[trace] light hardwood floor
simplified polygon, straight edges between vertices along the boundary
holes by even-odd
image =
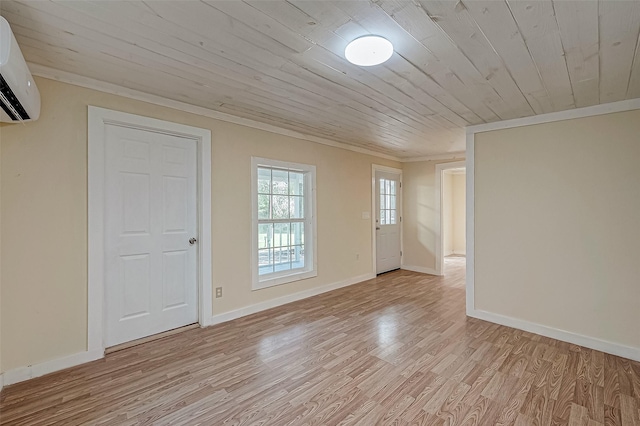
[[[339,424],[384,425],[503,424],[640,425],[640,363],[464,316],[464,258],[448,258],[446,279],[404,271],[392,272],[366,282],[207,329],[196,329],[107,355],[105,359],[5,388],[0,397],[0,421],[3,425],[86,424],[115,425],[145,424],[164,425],[335,425]]]

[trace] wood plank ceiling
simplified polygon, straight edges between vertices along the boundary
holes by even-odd
[[[0,12],[10,23],[27,61],[156,95],[403,158],[464,151],[464,126],[640,97],[640,1],[509,0],[505,1],[400,1],[396,0],[342,1],[0,1]],[[343,58],[344,47],[353,39],[369,33],[382,35],[393,42],[396,52],[386,64],[365,68],[352,65]]]

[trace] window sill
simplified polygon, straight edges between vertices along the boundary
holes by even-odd
[[[298,272],[290,274],[278,276],[273,278],[267,278],[263,280],[258,280],[258,282],[254,282],[252,286],[252,291],[258,290],[266,288],[280,285],[293,282],[315,277],[317,276],[317,270],[313,270],[309,271]]]

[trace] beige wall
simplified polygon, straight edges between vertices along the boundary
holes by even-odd
[[[444,171],[442,175],[442,222],[443,244],[443,254],[445,257],[454,253],[454,198],[454,190],[453,181],[454,175],[450,172]]]
[[[213,287],[224,287],[224,298],[214,300],[214,315],[278,297],[366,274],[372,271],[370,221],[361,219],[363,213],[371,210],[371,163],[400,167],[399,163],[220,121],[40,78],[36,80],[43,100],[41,117],[37,122],[2,127],[1,183],[1,231],[2,268],[0,275],[2,286],[2,361],[0,372],[61,357],[86,350],[87,316],[87,104],[209,129],[212,133],[212,199]],[[251,291],[250,249],[251,211],[250,159],[251,155],[317,165],[318,277],[258,291]]]
[[[466,254],[466,174],[457,173],[452,175],[452,246],[453,253],[458,254]]]
[[[460,159],[452,160],[408,162],[402,164],[403,174],[403,265],[435,271],[436,261],[435,257],[436,237],[435,224],[439,213],[436,209],[435,200],[435,174],[436,164],[454,161],[461,161]]]
[[[640,349],[640,308],[640,227],[638,223],[640,208],[640,110],[475,134],[475,308],[482,310]]]

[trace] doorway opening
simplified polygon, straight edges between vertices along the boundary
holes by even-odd
[[[436,229],[440,233],[436,237],[436,271],[438,275],[447,275],[448,271],[459,270],[466,262],[466,170],[464,162],[451,162],[453,163],[437,164],[436,169],[436,184],[437,200],[439,200],[439,223]]]

